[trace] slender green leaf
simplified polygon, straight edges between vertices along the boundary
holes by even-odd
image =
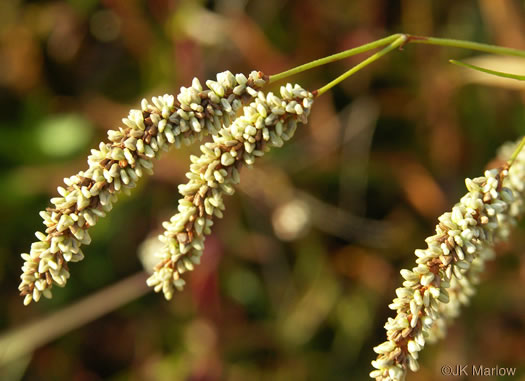
[[[484,68],[474,65],[454,60],[449,60],[450,63],[463,67],[471,69],[482,72],[487,74],[494,75],[499,77],[515,79],[518,80],[523,81],[525,80],[525,76],[508,73],[497,71],[492,70]]]

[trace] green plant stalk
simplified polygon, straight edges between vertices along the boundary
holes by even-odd
[[[369,57],[329,83],[314,92],[317,97],[322,94],[368,65],[374,62],[396,48],[401,47],[409,43],[415,43],[465,49],[499,55],[515,56],[525,58],[525,51],[516,49],[462,40],[410,35],[398,33],[379,40],[307,63],[269,77],[269,83],[273,83],[280,80],[299,73],[333,62],[388,45],[387,47]],[[514,75],[481,68],[453,60],[450,60],[451,63],[473,69],[482,71],[486,73],[521,80],[525,78],[522,76]],[[525,145],[525,136],[512,155],[508,162],[509,168]]]
[[[395,34],[388,37],[369,43],[338,53],[319,59],[310,62],[271,76],[269,78],[269,84],[273,83],[280,80],[305,71],[333,62],[372,50],[389,44],[401,36],[401,34]]]
[[[505,55],[525,58],[525,51],[517,49],[510,48],[462,40],[420,36],[415,36],[407,34],[398,33],[361,46],[319,59],[310,62],[274,75],[269,75],[269,82],[270,84],[299,73],[330,63],[362,53],[391,44],[402,36],[406,39],[402,45],[413,43],[459,48],[499,55]]]
[[[327,84],[313,93],[317,96],[321,95],[349,77],[363,68],[374,62],[388,53],[393,50],[401,46],[407,42],[407,35],[400,35],[396,40],[383,49],[369,57],[360,63],[356,65],[349,70]]]
[[[407,35],[408,39],[407,43],[415,43],[441,46],[446,47],[451,47],[479,51],[492,54],[514,56],[525,58],[525,51],[522,50],[492,45],[462,40],[440,38],[421,36],[415,36]]]

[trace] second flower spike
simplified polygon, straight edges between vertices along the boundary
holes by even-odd
[[[234,194],[234,185],[240,181],[239,170],[244,166],[250,166],[267,151],[272,147],[280,147],[293,136],[298,125],[306,123],[313,101],[313,95],[298,85],[287,84],[281,88],[279,97],[270,92],[266,95],[262,92],[258,93],[254,101],[243,109],[243,115],[236,119],[230,127],[222,129],[218,135],[213,136],[213,142],[203,144],[201,148],[202,154],[198,156],[192,156],[190,170],[186,175],[189,179],[188,183],[179,186],[179,190],[183,198],[179,200],[178,213],[162,225],[167,230],[159,237],[164,245],[159,254],[160,261],[148,281],[148,285],[154,287],[156,292],[162,291],[167,299],[171,299],[175,289],[182,289],[185,283],[181,276],[184,272],[193,270],[194,266],[199,263],[203,252],[205,235],[210,234],[213,223],[213,217],[221,218],[224,210],[223,196]]]

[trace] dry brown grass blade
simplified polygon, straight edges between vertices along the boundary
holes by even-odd
[[[45,317],[17,328],[12,329],[0,335],[0,368],[22,357],[31,353],[36,349],[55,339],[100,317],[132,301],[150,291],[145,282],[147,274],[140,272],[93,294],[76,303]]]

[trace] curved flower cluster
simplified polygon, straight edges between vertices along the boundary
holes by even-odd
[[[465,303],[473,292],[472,286],[487,259],[491,257],[494,241],[507,235],[514,221],[514,217],[510,214],[514,200],[511,188],[504,187],[504,180],[509,177],[508,165],[501,168],[486,171],[483,177],[465,180],[469,192],[448,212],[439,217],[439,223],[436,228],[436,234],[426,239],[427,250],[415,250],[417,266],[411,270],[401,269],[401,274],[405,281],[402,286],[396,290],[397,297],[389,307],[397,312],[395,318],[389,318],[385,326],[387,333],[387,341],[373,348],[379,357],[371,363],[375,369],[369,375],[377,380],[404,380],[408,368],[413,371],[418,370],[418,355],[428,341],[434,341],[443,330],[448,320],[457,314],[460,304]]]
[[[158,256],[161,260],[147,282],[157,293],[162,290],[166,299],[170,299],[175,289],[182,289],[185,283],[181,276],[184,272],[193,270],[194,266],[199,263],[204,247],[204,236],[210,234],[214,216],[221,218],[224,210],[223,196],[234,194],[234,184],[239,183],[239,169],[245,165],[250,166],[271,147],[281,147],[283,143],[292,137],[299,123],[306,123],[313,101],[313,95],[297,85],[288,84],[280,89],[281,99],[272,93],[265,94],[261,92],[249,106],[244,107],[242,116],[236,119],[231,126],[220,131],[218,135],[213,136],[213,142],[201,145],[202,156],[191,156],[192,165],[187,175],[189,182],[178,187],[184,198],[179,200],[178,213],[162,225],[166,230],[159,238],[164,245]]]
[[[491,247],[487,247],[485,250],[481,251],[479,256],[474,259],[469,270],[464,273],[462,279],[452,278],[448,291],[449,295],[449,302],[445,304],[440,304],[440,312],[444,318],[437,321],[432,328],[432,331],[427,340],[429,342],[433,342],[444,337],[448,323],[459,315],[461,306],[469,303],[471,297],[475,292],[475,285],[479,283],[479,277],[485,267],[485,262],[493,258],[495,254]],[[504,223],[500,223],[496,232],[497,234],[495,238],[499,240],[505,240],[509,235],[512,228],[525,213],[525,152],[521,151],[516,159],[508,170],[508,174],[503,180],[503,186],[510,189],[514,196],[514,200],[511,204],[507,212],[509,216]],[[501,161],[506,161],[512,155],[518,144],[516,143],[509,143],[502,146],[499,153],[498,158]]]
[[[33,300],[38,301],[42,295],[50,298],[52,285],[64,286],[69,278],[68,262],[76,262],[84,259],[80,246],[90,244],[89,228],[96,224],[98,218],[109,212],[121,191],[128,192],[145,173],[152,173],[152,160],[172,146],[191,143],[207,134],[217,134],[223,125],[229,125],[244,101],[250,100],[267,81],[261,72],[252,72],[248,78],[242,74],[234,75],[227,71],[217,75],[217,81],[207,81],[205,91],[196,77],[190,88],[182,87],[177,99],[170,95],[152,98],[151,103],[144,99],[141,104],[141,110],[131,110],[128,117],[122,120],[125,127],[108,131],[109,143],[100,142],[99,149],[93,149],[88,159],[89,168],[71,177],[64,179],[65,187],[58,187],[59,196],[51,199],[52,207],[40,213],[47,228],[44,233],[36,232],[37,242],[33,243],[29,254],[21,254],[24,261],[19,289],[26,305]]]

